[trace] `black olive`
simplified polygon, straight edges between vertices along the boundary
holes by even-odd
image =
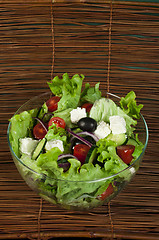
[[[84,131],[93,132],[96,130],[97,126],[97,122],[93,119],[89,117],[83,117],[85,118],[81,118],[78,122],[77,124],[80,129]]]

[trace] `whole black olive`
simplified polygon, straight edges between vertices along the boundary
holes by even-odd
[[[97,123],[96,120],[92,119],[94,118],[87,117],[83,117],[85,118],[81,118],[78,122],[77,124],[80,129],[84,131],[93,132],[95,131],[97,127]]]

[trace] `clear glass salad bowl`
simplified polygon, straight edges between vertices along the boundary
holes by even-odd
[[[138,121],[136,131],[139,135],[139,139],[144,145],[143,151],[137,159],[130,165],[126,169],[111,176],[104,178],[100,179],[96,178],[90,181],[75,181],[73,178],[71,181],[53,178],[48,177],[45,173],[39,173],[32,169],[32,166],[28,166],[23,163],[22,160],[17,157],[12,148],[9,138],[10,131],[11,127],[11,123],[9,123],[7,132],[8,140],[9,147],[15,164],[18,170],[22,177],[32,190],[38,193],[41,197],[50,202],[63,208],[67,209],[83,211],[84,210],[88,210],[95,208],[108,202],[120,193],[131,180],[139,169],[148,141],[148,128],[145,119],[141,114],[141,118]],[[18,114],[26,110],[30,110],[34,108],[40,108],[44,102],[50,98],[51,93],[44,93],[31,99],[24,104],[17,110],[15,114]],[[110,98],[115,102],[118,103],[120,98],[118,96],[108,93]],[[60,190],[65,191],[65,194],[60,194]],[[100,195],[99,192],[99,188],[100,189]],[[101,193],[102,188],[102,195]]]

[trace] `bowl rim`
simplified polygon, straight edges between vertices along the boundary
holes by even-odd
[[[50,177],[43,173],[39,173],[32,169],[30,167],[23,163],[23,162],[14,152],[9,139],[9,135],[11,124],[11,122],[9,122],[7,130],[7,139],[9,147],[11,152],[18,161],[21,164],[29,170],[35,174],[41,176],[41,178],[46,178],[52,180],[68,182],[77,182],[90,183],[104,181],[113,178],[117,176],[123,172],[126,171],[134,166],[136,162],[138,162],[144,154],[148,144],[149,134],[148,126],[145,119],[141,113],[140,112],[140,116],[144,124],[145,129],[146,133],[145,143],[142,152],[135,161],[126,168],[119,172],[110,176],[103,178],[96,179],[92,180],[80,181],[82,180],[69,180],[65,179],[57,178]],[[28,100],[18,108],[12,117],[17,114],[22,107],[31,101],[41,96],[50,95],[52,94],[50,92],[46,92],[41,94],[40,94],[33,97]],[[106,96],[107,94],[109,95],[116,98],[120,99],[122,98],[118,96],[109,92],[106,92]]]

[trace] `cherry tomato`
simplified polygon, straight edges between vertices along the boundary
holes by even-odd
[[[58,106],[58,103],[60,99],[60,97],[56,96],[51,97],[48,101],[47,99],[46,104],[48,108],[49,113],[50,112],[53,112],[57,110]]]
[[[33,134],[36,139],[43,139],[45,136],[47,132],[45,128],[44,128],[40,122],[36,124],[33,129]],[[44,124],[47,129],[47,124],[46,123]]]
[[[93,105],[94,104],[88,103],[84,103],[81,107],[81,108],[85,108],[87,110],[85,111],[89,113]]]
[[[124,162],[127,164],[128,164],[132,161],[133,157],[132,155],[135,149],[135,146],[131,145],[120,145],[122,146],[117,146],[117,153],[118,155],[123,161]]]
[[[78,160],[82,163],[80,164],[84,164],[85,160],[89,150],[90,150],[90,147],[84,144],[79,144],[75,145],[75,146],[73,150],[73,155],[78,158]]]
[[[99,199],[103,201],[104,200],[111,195],[114,191],[113,185],[110,183],[108,187],[99,197]]]
[[[52,126],[53,122],[54,124],[55,122],[57,129],[58,127],[65,128],[66,124],[64,120],[62,118],[58,117],[53,117],[49,120],[48,127]]]

